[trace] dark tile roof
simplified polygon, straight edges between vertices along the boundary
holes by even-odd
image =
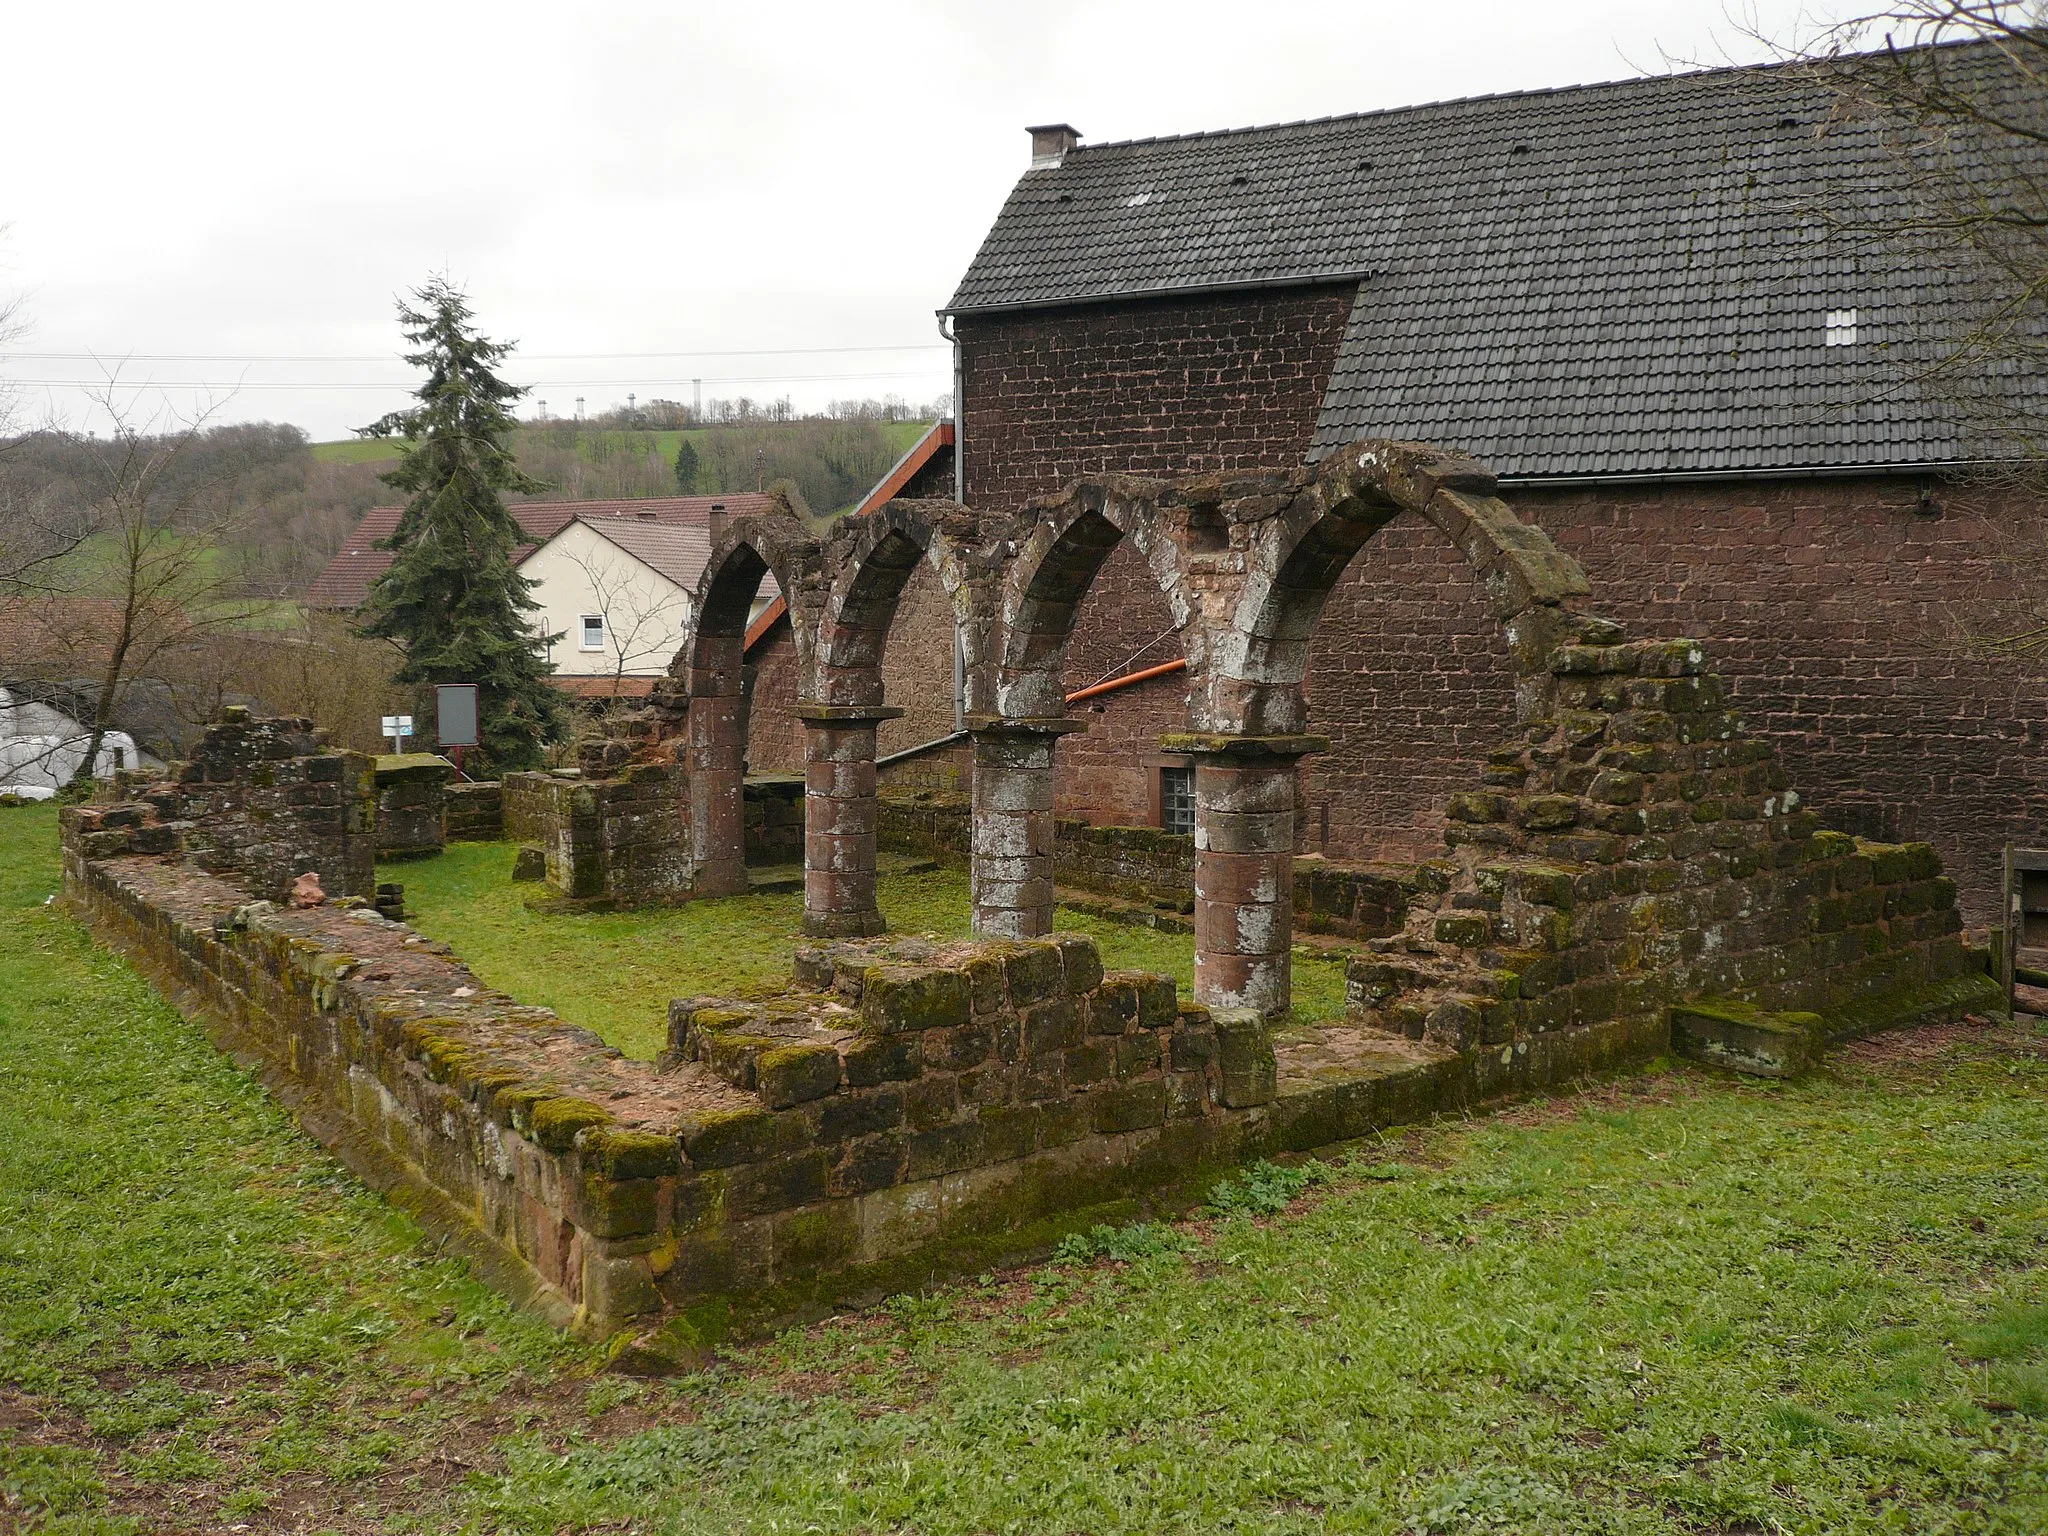
[[[1831,120],[1834,97],[1809,71],[1766,66],[1466,100],[1272,127],[1078,148],[1021,178],[948,306],[955,313],[1336,277],[1359,281],[1353,314],[1322,409],[1312,453],[1365,434],[1445,442],[1515,475],[1623,474],[1888,465],[1975,457],[1965,433],[1900,380],[1895,362],[1948,324],[1962,295],[1960,278],[1827,237],[1810,212],[1819,200],[1869,206],[1901,196],[1900,176],[1872,126]],[[1856,344],[1825,346],[1828,312],[1856,310]]]
[[[517,504],[509,508],[528,540],[515,549],[514,564],[520,564],[573,519],[581,518],[602,529],[616,522],[707,528],[713,508],[722,508],[734,518],[771,511],[775,504],[766,495],[742,492],[716,496]],[[363,603],[372,581],[392,564],[392,552],[375,546],[395,533],[401,507],[372,508],[308,588],[303,600],[311,607],[352,611]]]

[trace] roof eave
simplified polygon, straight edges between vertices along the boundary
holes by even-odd
[[[953,305],[935,312],[944,319],[1118,303],[1136,300],[1180,297],[1189,295],[1212,296],[1276,288],[1330,286],[1364,281],[1375,275],[1375,269],[1350,268],[1253,279],[1230,280],[1207,283],[1161,285],[1152,287],[1067,295],[989,305]]]

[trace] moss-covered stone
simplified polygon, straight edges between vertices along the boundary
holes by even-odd
[[[924,967],[876,965],[864,972],[861,1004],[863,1029],[870,1034],[900,1034],[966,1024],[972,1013],[972,990],[968,975],[960,970]],[[1044,945],[1057,967],[1058,952]]]
[[[677,1135],[602,1125],[593,1129],[581,1141],[581,1149],[586,1167],[609,1179],[622,1180],[652,1179],[679,1172],[682,1165],[682,1146]]]
[[[576,1097],[560,1096],[545,1099],[535,1104],[531,1113],[531,1123],[534,1139],[549,1151],[566,1152],[574,1147],[577,1134],[583,1130],[612,1124],[613,1116],[603,1106]]]
[[[1246,1108],[1271,1102],[1277,1094],[1277,1066],[1270,1029],[1255,1012],[1244,1010],[1214,1010],[1213,1028],[1215,1033],[1220,1102],[1228,1108]]]
[[[806,1139],[809,1130],[795,1115],[751,1108],[702,1114],[684,1127],[684,1147],[690,1163],[701,1168],[721,1168],[759,1161],[796,1148]]]
[[[841,1080],[841,1058],[836,1048],[828,1043],[782,1045],[763,1051],[754,1062],[756,1090],[770,1109],[782,1109],[836,1092]]]

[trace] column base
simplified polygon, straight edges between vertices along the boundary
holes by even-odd
[[[887,922],[878,909],[865,912],[844,912],[806,913],[803,923],[805,937],[820,939],[873,937],[887,932]]]

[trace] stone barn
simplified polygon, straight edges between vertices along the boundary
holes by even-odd
[[[1501,494],[1583,567],[1605,610],[1636,635],[1707,641],[1742,717],[1779,755],[1832,829],[1937,846],[1976,926],[1992,919],[2003,844],[2048,822],[2048,688],[1958,657],[1946,626],[2024,581],[2045,517],[2039,498],[1977,477],[1989,449],[1901,377],[1897,359],[1948,322],[1962,279],[1830,244],[1813,210],[1898,179],[1874,128],[1846,120],[1812,74],[1766,66],[1498,96],[1269,127],[1091,146],[1065,124],[1032,129],[1032,158],[942,315],[957,343],[957,438],[946,449],[952,496],[981,513],[1018,512],[1087,476],[1286,472],[1363,436],[1426,441],[1466,452],[1499,472]],[[1513,659],[1456,549],[1414,515],[1397,518],[1343,573],[1308,644],[1313,729],[1332,743],[1300,764],[1296,848],[1337,861],[1428,858],[1447,808],[1512,722]],[[1110,552],[1081,603],[1064,675],[1079,733],[1059,748],[1057,808],[1099,824],[1188,827],[1191,760],[1161,746],[1188,718],[1188,677],[1175,615],[1128,540]],[[882,782],[958,783],[966,760],[948,695],[950,608],[923,571],[906,588],[892,643]],[[751,726],[753,767],[796,769],[800,738],[773,681],[789,672],[787,627],[749,651],[763,685]]]

